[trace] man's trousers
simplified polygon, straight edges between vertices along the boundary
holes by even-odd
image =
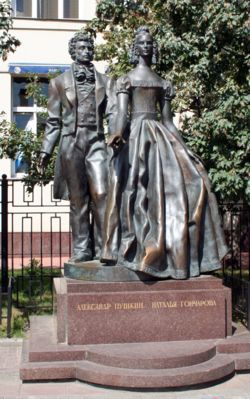
[[[106,146],[104,138],[98,136],[95,128],[89,127],[78,127],[75,137],[71,135],[64,136],[62,140],[60,153],[62,172],[66,182],[69,194],[70,206],[70,219],[73,241],[73,256],[86,255],[86,258],[92,259],[94,249],[96,258],[100,256],[104,218],[107,186],[107,161]],[[94,244],[91,239],[91,216],[93,216],[94,238]]]

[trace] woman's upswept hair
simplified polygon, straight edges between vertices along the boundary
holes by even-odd
[[[129,62],[132,64],[137,64],[139,60],[139,58],[137,50],[137,41],[139,36],[146,33],[147,34],[149,34],[152,38],[153,43],[153,47],[152,64],[156,64],[158,60],[158,47],[157,43],[153,38],[148,27],[146,26],[141,26],[136,30],[135,37],[135,38],[132,44],[129,55]]]
[[[90,43],[93,50],[94,48],[94,41],[93,39],[88,32],[81,31],[83,32],[79,32],[72,37],[69,41],[68,46],[68,51],[72,59],[75,60],[76,57],[75,54],[76,43],[80,41],[86,41]]]

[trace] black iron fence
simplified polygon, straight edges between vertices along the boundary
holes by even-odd
[[[53,187],[51,183],[45,186],[35,185],[34,190],[31,194],[21,180],[10,179],[3,175],[0,181],[1,215],[0,223],[1,227],[1,286],[3,292],[7,292],[9,276],[13,276],[15,281],[14,298],[17,307],[34,308],[41,307],[52,308],[51,296],[47,295],[52,289],[53,277],[61,274],[64,262],[71,256],[71,236],[69,222],[69,202],[53,200]],[[250,208],[247,204],[224,204],[220,206],[226,237],[230,250],[223,262],[222,270],[219,276],[223,278],[225,285],[232,287],[233,306],[235,317],[241,318],[250,327],[250,258],[249,230]]]
[[[224,229],[227,241],[230,251],[223,261],[222,276],[223,276],[224,284],[232,289],[232,301],[234,317],[243,321],[250,331],[250,238],[250,206],[242,203],[235,204],[229,203],[220,206],[223,219]]]
[[[71,236],[69,224],[69,202],[54,200],[52,182],[44,186],[36,184],[33,191],[29,192],[29,187],[24,184],[22,180],[14,179],[8,179],[3,174],[0,184],[1,213],[0,222],[1,245],[0,249],[1,257],[1,284],[2,292],[8,292],[8,278],[13,275],[14,283],[13,298],[17,307],[29,309],[46,308],[52,309],[52,287],[53,277],[60,276],[64,263],[71,256]]]

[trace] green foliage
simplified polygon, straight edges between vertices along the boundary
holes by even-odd
[[[18,312],[16,309],[13,315],[12,328],[12,332],[13,330],[12,336],[19,337],[23,337],[25,336],[25,332],[28,330],[28,319],[25,317],[24,316],[22,312]]]
[[[10,122],[6,121],[3,111],[0,115],[0,158],[9,158],[15,160],[18,153],[19,154],[23,154],[24,158],[27,163],[27,174],[23,179],[27,185],[27,189],[31,191],[35,181],[45,184],[51,180],[51,175],[53,175],[53,166],[47,168],[44,174],[41,174],[37,168],[42,139],[42,135],[35,136],[33,132],[29,130],[18,129],[15,124]]]
[[[41,262],[37,259],[33,258],[28,265],[24,267],[22,271],[15,271],[14,294],[14,299],[17,294],[18,290],[18,303],[19,307],[29,309],[29,313],[45,311],[50,312],[52,309],[52,291],[53,277],[61,277],[61,270],[58,268],[50,268],[42,267]]]
[[[2,58],[4,62],[7,58],[9,52],[14,52],[19,45],[21,44],[19,40],[9,33],[9,31],[12,27],[12,21],[11,14],[12,10],[11,8],[10,1],[6,0],[2,0],[0,4],[0,58]]]
[[[32,258],[27,266],[25,267],[24,268],[23,272],[24,276],[38,277],[40,276],[42,271],[42,267],[41,263],[38,259],[34,258]]]
[[[2,111],[0,114],[0,159],[5,157],[15,160],[18,154],[22,154],[27,165],[27,172],[23,179],[27,187],[28,191],[32,191],[35,183],[46,185],[52,179],[54,172],[54,166],[57,153],[57,148],[55,149],[48,165],[43,173],[39,170],[38,165],[39,156],[44,132],[44,124],[38,127],[38,132],[35,134],[29,130],[18,129],[16,125],[7,121],[5,115]],[[39,77],[35,74],[28,75],[29,81],[26,86],[27,97],[32,97],[37,105],[37,106],[44,109],[38,114],[41,120],[45,121],[47,116],[47,102],[48,100],[46,96],[42,94],[42,89],[39,81]],[[55,74],[49,76],[49,80],[56,75]]]
[[[58,268],[50,268],[42,267],[40,262],[38,259],[32,258],[28,265],[24,266],[23,270],[19,269],[14,271],[13,300],[12,306],[11,329],[11,337],[24,337],[29,327],[29,317],[32,315],[36,315],[51,314],[53,305],[52,290],[53,277],[61,277],[61,270]],[[0,324],[0,338],[7,336],[7,301],[5,297],[2,305],[2,316],[3,314],[2,324]],[[18,293],[18,309],[17,306],[17,291]]]
[[[11,337],[24,337],[27,330],[28,330],[29,322],[27,314],[13,307],[12,309],[11,330]],[[0,325],[0,338],[6,338],[7,334],[7,319],[3,318],[2,322]],[[5,306],[3,306],[3,314],[5,318],[6,316],[7,311]]]
[[[171,79],[176,87],[177,95],[173,102],[173,111],[180,113],[183,121],[182,132],[187,144],[203,159],[210,176],[214,188],[221,200],[241,200],[250,201],[249,177],[250,173],[249,158],[249,76],[248,72],[249,58],[249,28],[248,1],[242,0],[163,0],[101,0],[97,7],[97,18],[93,19],[87,28],[95,34],[102,32],[106,42],[96,47],[96,60],[106,60],[109,64],[111,75],[119,76],[127,72],[131,67],[128,62],[128,53],[136,28],[147,23],[157,41],[160,49],[160,60],[155,70],[164,78]]]

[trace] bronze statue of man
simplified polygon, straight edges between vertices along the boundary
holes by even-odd
[[[94,51],[93,39],[86,32],[79,32],[69,42],[69,52],[73,61],[70,69],[50,81],[48,105],[48,117],[41,151],[39,164],[42,169],[46,166],[56,144],[59,140],[58,156],[56,163],[54,183],[54,199],[70,199],[70,219],[73,241],[73,252],[70,262],[81,262],[90,260],[100,255],[107,184],[106,147],[104,139],[103,118],[107,109],[107,95],[109,78],[97,71],[92,63]],[[90,203],[94,222],[94,246],[91,241],[90,216]]]

